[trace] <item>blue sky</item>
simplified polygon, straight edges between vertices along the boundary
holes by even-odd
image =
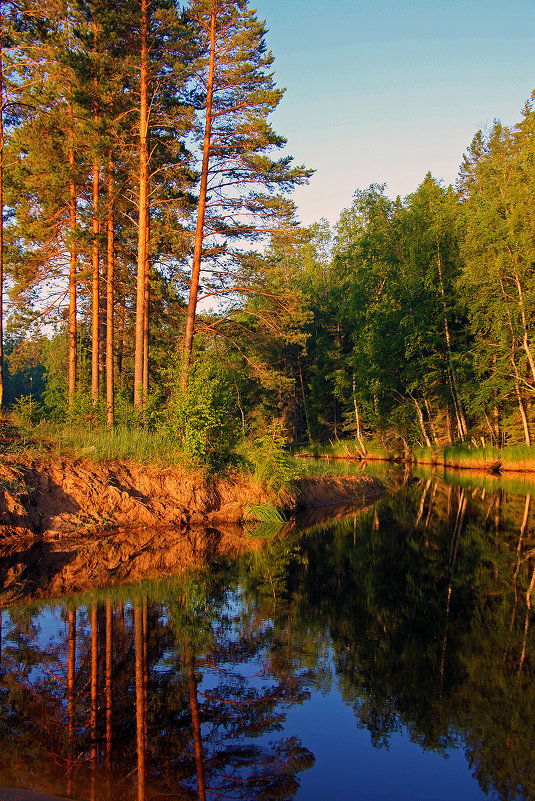
[[[288,154],[317,171],[308,187],[297,189],[295,196],[302,222],[308,224],[324,217],[335,223],[341,210],[351,204],[353,192],[374,182],[387,183],[389,196],[405,196],[416,189],[427,171],[448,184],[454,182],[464,153],[478,129],[490,126],[495,117],[510,125],[520,120],[522,107],[535,87],[535,0],[441,0],[367,0],[259,0],[250,2],[269,28],[268,43],[275,56],[275,77],[278,85],[288,89],[272,120],[275,130],[288,138]]]

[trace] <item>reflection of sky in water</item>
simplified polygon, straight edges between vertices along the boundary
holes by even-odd
[[[334,689],[326,695],[314,693],[310,701],[301,706],[295,706],[288,710],[286,726],[287,732],[299,732],[305,745],[313,752],[316,758],[314,769],[299,774],[300,788],[295,797],[296,801],[324,801],[329,798],[338,799],[357,799],[364,801],[450,801],[454,799],[473,801],[488,798],[473,779],[462,750],[448,751],[448,758],[436,753],[424,752],[416,743],[411,743],[405,731],[389,735],[389,750],[372,747],[368,731],[357,728],[353,711],[341,698],[338,690]]]
[[[450,801],[454,798],[470,801],[487,798],[472,777],[462,750],[449,750],[446,756],[422,750],[417,744],[411,742],[404,727],[401,733],[389,734],[389,748],[374,748],[367,729],[359,728],[352,708],[343,700],[337,688],[328,691],[311,688],[311,697],[302,704],[285,707],[286,718],[281,731],[264,733],[254,739],[255,745],[264,746],[275,738],[297,737],[315,756],[315,766],[298,774],[300,787],[295,796],[296,801],[322,801],[341,798],[377,801]],[[198,689],[200,695],[217,689],[223,671],[227,670],[243,679],[250,688],[266,691],[274,685],[273,676],[263,676],[266,652],[262,648],[254,658],[231,663],[220,663],[214,669],[204,666]],[[67,641],[66,613],[60,606],[45,607],[32,620],[40,646],[47,651]],[[240,632],[239,617],[242,610],[240,591],[227,595],[226,611],[234,618],[233,633],[237,641]],[[14,628],[8,611],[2,611],[3,648],[10,649],[17,646],[13,637]],[[164,652],[157,663],[151,665],[151,672],[161,675],[174,668],[165,662],[173,661],[174,651],[172,647]],[[87,610],[79,608],[77,612],[77,635],[86,637],[91,636]],[[332,676],[335,672],[332,650],[328,647],[324,650],[325,670]],[[46,671],[36,664],[29,672],[30,681],[37,682],[45,677]],[[263,631],[271,631],[273,622],[263,620]],[[302,674],[304,687],[308,683]],[[125,612],[132,604],[126,603]],[[224,738],[229,746],[232,741]]]

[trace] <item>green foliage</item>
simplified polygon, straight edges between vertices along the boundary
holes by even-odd
[[[187,389],[180,387],[180,366],[170,371],[172,390],[161,425],[163,430],[177,442],[185,455],[192,463],[212,470],[228,464],[235,459],[235,448],[240,430],[240,426],[235,393],[223,368],[212,359],[208,357],[198,359],[189,370]]]
[[[40,421],[43,414],[43,407],[31,394],[21,396],[13,403],[12,408],[13,417],[17,425],[23,429],[29,429]]]
[[[295,465],[289,454],[288,443],[285,433],[280,421],[274,420],[265,432],[252,437],[244,445],[244,458],[252,466],[255,478],[262,484],[282,496],[297,476]]]

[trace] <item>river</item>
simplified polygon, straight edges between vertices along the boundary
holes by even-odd
[[[1,611],[0,714],[0,785],[38,790],[79,799],[263,799],[386,801],[434,801],[535,798],[535,629],[531,607],[535,578],[534,514],[531,484],[465,474],[446,478],[391,470],[382,475],[389,489],[370,509],[336,508],[283,528],[272,522],[250,532],[255,549],[178,576],[93,590],[51,601],[21,599]]]

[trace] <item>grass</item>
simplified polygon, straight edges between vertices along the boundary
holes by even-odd
[[[394,451],[390,451],[380,443],[374,440],[367,440],[365,443],[365,452],[358,440],[333,440],[326,444],[313,444],[295,453],[296,456],[311,456],[315,458],[325,458],[359,460],[393,460],[399,458],[400,454]]]
[[[433,448],[415,448],[412,453],[414,461],[418,464],[432,464],[462,468],[485,470],[497,465],[501,460],[501,451],[491,446],[480,448],[475,448],[465,444]]]
[[[509,471],[516,471],[520,470],[525,471],[535,471],[535,446],[519,445],[507,446],[500,451],[500,459],[502,463],[502,470]]]
[[[178,442],[163,432],[120,424],[111,430],[104,426],[91,428],[81,424],[56,424],[45,420],[33,425],[19,421],[15,414],[0,419],[0,453],[39,456],[61,455],[88,458],[94,461],[132,461],[140,463],[179,467],[188,471],[199,471],[199,465],[193,465],[180,448]],[[300,457],[314,457],[317,461],[291,458],[277,437],[265,435],[255,446],[243,442],[234,463],[234,470],[240,473],[253,473],[261,484],[283,495],[297,477],[304,475],[330,475],[346,472],[342,465],[349,465],[353,462],[394,461],[399,460],[401,453],[386,449],[379,441],[366,440],[366,456],[357,440],[333,440],[326,444],[314,444],[293,454]],[[476,447],[469,443],[432,448],[415,447],[411,453],[415,464],[429,464],[463,469],[488,470],[494,467],[504,471],[524,471],[535,472],[535,446],[513,445],[498,449],[491,446]],[[329,460],[336,460],[337,465],[329,467]]]
[[[412,453],[414,460],[417,464],[430,464],[454,468],[487,470],[494,468],[503,471],[524,471],[535,472],[535,446],[517,445],[511,445],[500,449],[490,446],[477,448],[467,444],[460,444],[438,448],[415,448]]]
[[[165,465],[186,465],[186,457],[168,437],[161,433],[140,428],[131,428],[121,424],[112,429],[97,427],[91,429],[86,426],[71,424],[57,424],[43,420],[35,425],[16,425],[13,419],[7,418],[2,421],[3,438],[2,449],[4,453],[38,456],[61,455],[75,457],[86,457],[94,461],[105,461],[122,460]]]

